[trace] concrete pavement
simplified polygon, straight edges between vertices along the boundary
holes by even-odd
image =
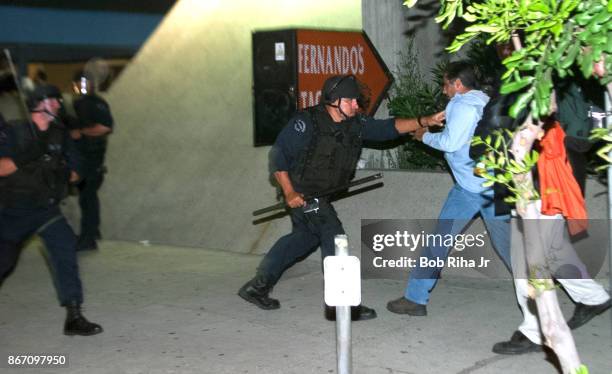
[[[281,301],[281,310],[263,311],[245,302],[234,293],[251,276],[261,257],[220,251],[160,246],[147,246],[134,243],[103,241],[100,251],[78,254],[85,291],[84,315],[91,320],[104,325],[104,333],[91,337],[67,337],[61,334],[65,310],[58,307],[50,276],[43,258],[40,243],[34,242],[24,251],[16,270],[0,289],[0,351],[3,362],[8,353],[63,353],[69,355],[69,367],[53,369],[5,369],[5,363],[0,363],[1,373],[214,373],[336,373],[335,336],[334,324],[323,319],[323,281],[317,254],[295,266],[284,275],[272,294]],[[518,356],[501,356],[491,352],[492,343],[509,338],[522,319],[516,306],[511,282],[507,280],[486,280],[449,275],[441,280],[432,296],[427,317],[396,316],[385,309],[386,302],[402,295],[404,282],[392,280],[367,280],[362,283],[364,304],[378,309],[378,319],[352,324],[354,373],[372,374],[405,373],[478,373],[557,373],[553,358],[541,352]],[[591,374],[608,374],[612,372],[612,349],[611,318],[609,310],[574,333],[581,359],[589,366]],[[565,314],[570,315],[574,306],[563,293],[559,292]]]

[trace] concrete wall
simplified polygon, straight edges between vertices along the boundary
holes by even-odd
[[[152,242],[245,252],[265,250],[276,238],[268,234],[276,227],[287,225],[284,220],[256,226],[251,224],[251,211],[274,202],[275,192],[268,182],[267,169],[267,148],[253,148],[251,34],[254,30],[294,27],[362,29],[361,2],[357,0],[324,1],[274,0],[254,2],[249,0],[215,1],[181,0],[171,11],[114,85],[108,97],[117,123],[108,154],[109,173],[102,191],[103,219],[102,233],[109,239],[148,240]]]
[[[362,0],[363,28],[390,70],[395,74],[401,64],[401,53],[407,45],[409,40],[413,41],[421,72],[427,80],[430,76],[430,70],[440,58],[448,56],[443,49],[448,45],[448,41],[441,29],[440,25],[436,23],[433,16],[439,7],[439,2],[435,0],[419,1],[418,6],[410,9],[403,5],[403,1],[393,0]],[[397,149],[391,150],[390,154],[384,150],[364,149],[362,156],[368,168],[388,168],[392,160],[397,158],[396,154]],[[378,109],[375,117],[382,118],[388,117],[387,100],[385,100]]]
[[[275,191],[267,181],[267,147],[257,148],[252,147],[251,34],[252,30],[285,27],[361,28],[362,11],[368,33],[385,59],[392,59],[401,45],[401,24],[406,15],[400,1],[317,1],[306,4],[300,1],[232,2],[202,2],[182,0],[170,13],[113,87],[109,97],[117,123],[116,131],[111,140],[108,158],[109,173],[102,191],[103,215],[103,234],[109,239],[139,241],[252,253],[265,253],[276,239],[290,230],[287,217],[253,225],[252,211],[275,202]],[[337,208],[354,246],[358,242],[361,218],[435,218],[452,183],[450,176],[444,173],[410,172],[385,172],[385,188],[338,202]],[[592,217],[606,218],[606,200],[599,185],[591,183],[589,187],[589,211]],[[397,32],[385,33],[386,25]],[[364,170],[360,175],[372,173]]]

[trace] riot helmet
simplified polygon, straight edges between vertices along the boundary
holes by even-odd
[[[47,83],[43,83],[35,86],[33,90],[29,91],[27,94],[27,104],[28,108],[32,113],[39,104],[46,99],[50,99],[52,98],[61,101],[62,97],[60,90],[55,86]]]
[[[357,99],[360,95],[360,90],[358,82],[354,75],[336,75],[327,79],[324,84],[322,90],[322,96],[325,104],[330,104],[338,99],[342,98]]]
[[[322,96],[324,104],[331,107],[336,108],[346,120],[350,117],[341,109],[340,104],[333,104],[336,100],[345,98],[346,99],[359,99],[361,92],[359,84],[355,76],[353,75],[336,75],[327,79],[324,84],[322,90]]]

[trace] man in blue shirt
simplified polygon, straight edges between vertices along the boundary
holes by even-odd
[[[455,62],[448,65],[444,78],[443,93],[451,99],[446,108],[446,126],[441,133],[431,133],[424,129],[420,129],[415,132],[415,138],[435,149],[443,151],[456,182],[450,191],[439,215],[436,233],[442,236],[459,234],[476,214],[481,213],[495,249],[505,264],[510,269],[509,246],[510,242],[509,215],[495,216],[492,188],[483,187],[484,179],[473,174],[474,162],[469,155],[470,144],[477,124],[489,99],[487,95],[476,89],[477,83],[472,66],[464,62]],[[427,314],[426,305],[429,300],[429,294],[435,285],[442,267],[417,267],[412,270],[404,296],[389,302],[386,308],[393,313],[423,316]],[[445,262],[448,256],[449,248],[443,245],[425,247],[420,255],[430,260],[440,259]]]
[[[329,197],[320,198],[318,210],[310,211],[304,209],[306,195],[316,196],[321,192],[344,185],[352,180],[362,147],[362,140],[381,141],[393,139],[402,134],[442,122],[444,116],[442,112],[428,117],[413,119],[393,118],[378,120],[360,114],[358,100],[360,93],[359,85],[354,75],[341,76],[333,76],[326,81],[322,90],[322,103],[296,114],[278,136],[270,152],[270,169],[281,188],[290,211],[292,223],[292,232],[278,240],[262,260],[255,276],[239,290],[238,295],[247,301],[267,310],[280,308],[279,301],[268,296],[271,290],[286,269],[313,252],[320,246],[322,258],[335,253],[334,235],[344,234],[344,230]],[[352,309],[352,319],[357,320],[376,318],[375,311],[363,305]],[[329,307],[326,311],[326,317],[332,321],[335,317]]]

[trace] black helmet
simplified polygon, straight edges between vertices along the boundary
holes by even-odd
[[[60,100],[62,97],[60,90],[56,86],[49,84],[44,83],[38,85],[31,91],[27,95],[27,101],[28,109],[31,111],[38,106],[39,103],[44,100],[50,98],[54,98]]]
[[[359,84],[354,75],[336,75],[327,79],[323,85],[322,92],[323,101],[327,104],[331,103],[340,98],[358,99],[360,95],[360,91]]]

